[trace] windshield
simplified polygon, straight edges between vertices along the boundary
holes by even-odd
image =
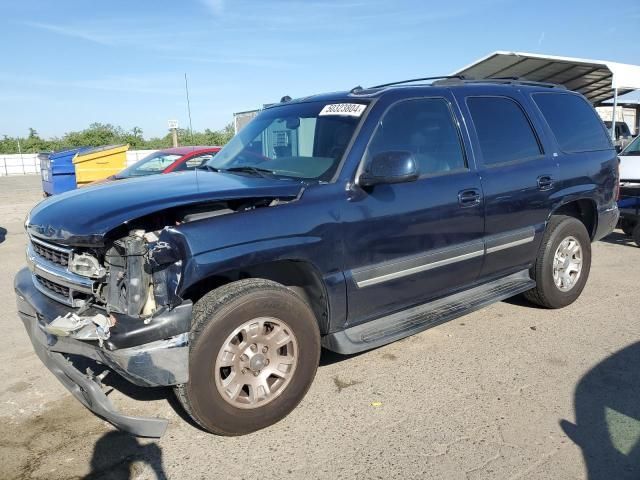
[[[640,156],[640,136],[638,136],[618,155],[622,156]]]
[[[166,168],[177,160],[182,157],[182,155],[159,152],[156,152],[151,154],[127,168],[123,170],[116,175],[117,178],[125,178],[162,173]]]
[[[336,171],[358,124],[366,108],[365,104],[311,102],[307,103],[285,105],[264,110],[233,138],[207,165],[211,169],[228,171],[232,173],[251,175],[283,177],[308,180],[329,181]]]

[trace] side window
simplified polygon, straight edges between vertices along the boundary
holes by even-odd
[[[466,164],[457,127],[453,120],[452,113],[447,102],[440,98],[406,100],[396,103],[387,110],[378,126],[368,147],[367,158],[371,158],[380,153],[388,151],[409,151],[414,155],[421,175],[435,174],[465,168]]]
[[[595,111],[583,98],[573,94],[553,93],[537,93],[532,95],[534,101],[541,111],[558,142],[560,149],[565,152],[576,152],[608,149],[612,148],[605,130]]]
[[[492,165],[535,157],[539,156],[542,152],[534,132],[522,108],[514,101],[505,97],[468,97],[467,103],[478,137],[485,165]]]

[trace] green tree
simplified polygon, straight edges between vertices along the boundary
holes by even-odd
[[[91,123],[85,130],[67,132],[60,138],[55,137],[47,139],[41,138],[35,128],[29,128],[27,137],[11,137],[4,134],[0,140],[0,154],[13,154],[18,153],[18,140],[24,153],[34,153],[52,151],[85,146],[95,147],[108,145],[129,144],[131,149],[160,149],[172,147],[172,139],[170,133],[162,137],[156,137],[145,139],[141,128],[135,127],[128,131],[120,127],[107,123]],[[179,145],[224,145],[233,137],[233,127],[230,123],[220,130],[206,129],[202,132],[193,131],[193,137],[187,129],[178,129]]]

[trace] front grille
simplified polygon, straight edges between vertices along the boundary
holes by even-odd
[[[70,290],[69,288],[51,281],[42,277],[38,275],[34,275],[34,277],[41,286],[55,294],[60,295],[66,298],[70,297]]]
[[[32,241],[31,243],[33,251],[38,255],[43,258],[53,263],[64,267],[68,267],[70,254],[68,251],[59,250],[40,242]]]

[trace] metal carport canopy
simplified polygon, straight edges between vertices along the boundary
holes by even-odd
[[[617,94],[621,95],[640,88],[640,66],[607,61],[516,52],[496,51],[453,73],[452,75],[461,75],[475,79],[509,77],[515,77],[526,80],[555,83],[564,85],[568,89],[582,93],[592,104],[596,105],[614,97],[614,90],[617,89]]]

